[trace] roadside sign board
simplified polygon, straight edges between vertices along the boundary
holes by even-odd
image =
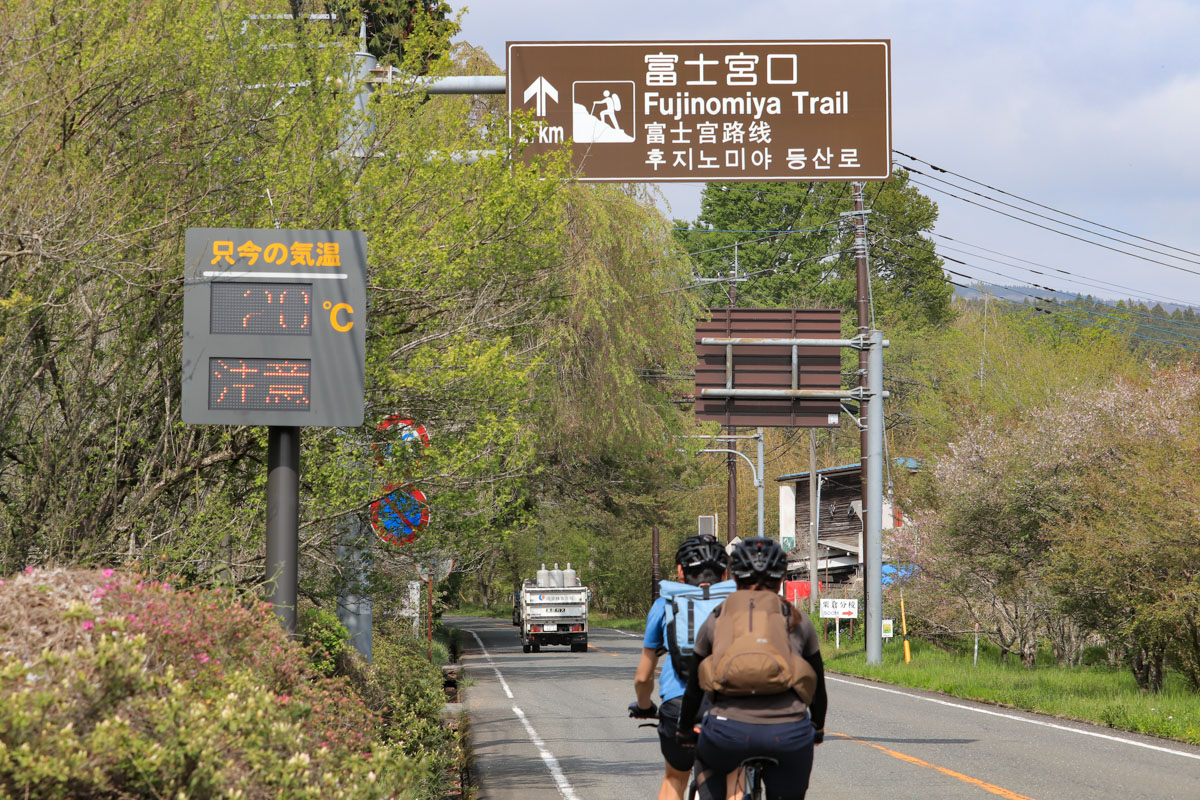
[[[750,390],[784,390],[789,389],[840,390],[842,382],[841,352],[835,347],[800,346],[796,348],[778,345],[739,345],[701,344],[704,338],[803,339],[841,339],[841,316],[838,310],[812,309],[714,308],[709,310],[710,319],[697,322],[694,331],[696,362],[694,370],[694,415],[697,420],[718,422],[724,425],[776,427],[837,427],[840,422],[841,405],[838,399],[706,397],[705,390],[728,388]]]
[[[848,618],[854,619],[858,618],[858,599],[834,598],[820,598],[820,617],[837,619]]]
[[[573,162],[584,181],[655,182],[688,181],[885,180],[891,170],[890,40],[824,41],[509,42],[507,46],[507,110],[532,115],[536,128],[525,155],[543,154],[570,142]]]
[[[191,228],[185,234],[182,418],[192,424],[307,426],[356,426],[362,424],[364,408],[366,301],[366,241],[364,233],[350,231],[211,228]]]
[[[894,624],[892,619],[884,619],[882,622],[882,638],[894,638]]]

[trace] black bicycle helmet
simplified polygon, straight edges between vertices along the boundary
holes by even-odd
[[[786,571],[786,555],[779,543],[773,539],[766,537],[751,537],[738,542],[730,556],[729,571],[736,579],[745,579],[753,577],[775,579],[781,579]]]
[[[728,556],[724,548],[714,536],[706,534],[689,536],[676,551],[676,563],[686,570],[706,565],[710,565],[723,572],[728,563]]]

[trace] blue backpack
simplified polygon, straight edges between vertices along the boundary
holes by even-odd
[[[736,590],[736,584],[732,579],[704,586],[695,586],[668,580],[660,580],[660,596],[665,599],[664,616],[664,640],[671,655],[672,665],[683,683],[687,683],[690,660],[698,630],[714,609]]]

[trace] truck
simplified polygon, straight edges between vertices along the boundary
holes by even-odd
[[[549,571],[543,564],[535,579],[526,579],[519,591],[514,594],[513,624],[519,627],[519,635],[524,653],[539,652],[542,645],[569,645],[573,652],[586,652],[588,644],[588,612],[591,592],[588,587],[582,585],[568,562],[566,570],[560,570],[557,564]]]

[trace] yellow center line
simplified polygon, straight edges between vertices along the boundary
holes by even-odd
[[[594,650],[606,653],[613,657],[620,658],[620,655],[607,650],[603,648],[598,647],[589,643],[588,648],[590,650]]]
[[[918,766],[932,769],[938,772],[1009,800],[1033,800],[1033,798],[1013,792],[1003,788],[943,767],[938,766],[909,755],[889,749],[880,745],[845,734],[830,731],[832,735],[872,747],[892,757]]]

